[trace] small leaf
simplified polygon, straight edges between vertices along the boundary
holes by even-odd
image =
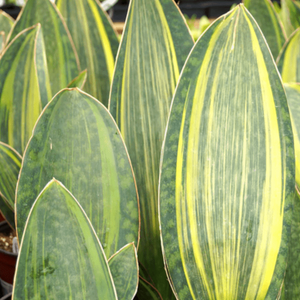
[[[0,10],[0,31],[2,31],[4,32],[6,37],[7,37],[9,33],[12,28],[14,23],[14,20],[11,16],[4,12],[5,11]]]
[[[109,265],[114,282],[117,292],[118,300],[129,300],[133,299],[137,291],[138,281],[138,267],[137,252],[136,248],[133,243],[132,243],[125,246],[121,249],[109,259]]]
[[[8,204],[8,200],[3,197],[0,192],[0,210],[2,215],[8,223],[11,228],[15,230],[14,212]]]
[[[282,6],[281,13],[281,18],[288,38],[300,25],[300,7],[292,0],[281,0],[281,8]]]
[[[138,300],[163,300],[162,296],[160,294],[154,286],[145,280],[141,277],[140,276],[138,291],[136,297],[133,299]]]
[[[40,23],[42,27],[43,34],[45,42],[45,47],[48,66],[52,93],[54,95],[60,90],[66,87],[69,82],[78,75],[79,69],[79,62],[77,54],[67,27],[55,5],[48,0],[28,0],[22,9],[15,23],[10,36],[10,41],[20,32],[26,28],[34,25]]]
[[[8,144],[22,154],[31,135],[35,123],[43,108],[51,98],[51,91],[48,76],[47,62],[45,56],[43,38],[40,25],[38,24],[20,33],[6,48],[0,61],[0,140]]]
[[[41,192],[34,204],[29,214],[20,248],[15,277],[13,295],[13,300],[50,299],[60,300],[65,299],[101,299],[114,300],[118,299],[113,281],[103,249],[87,216],[77,201],[61,183],[53,178]]]
[[[68,84],[68,88],[74,88],[79,87],[77,88],[82,89],[85,84],[87,76],[87,69],[83,71]]]
[[[275,10],[271,1],[269,0],[243,0],[245,6],[256,20],[264,35],[267,41],[274,58],[276,59],[280,51],[286,40],[285,31],[284,33],[283,26]]]
[[[281,73],[283,82],[300,82],[300,28],[298,28],[290,37],[282,49],[278,58],[277,59],[277,64],[279,72]]]
[[[117,36],[112,26],[112,23],[108,16],[103,10],[98,0],[57,0],[56,3],[66,22],[74,41],[75,46],[77,50],[80,62],[82,68],[87,68],[88,72],[87,81],[84,88],[85,91],[96,98],[106,106],[108,105],[108,101],[111,82],[114,69],[114,63],[119,44]]]

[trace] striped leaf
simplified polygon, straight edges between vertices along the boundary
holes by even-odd
[[[142,278],[140,276],[139,283],[138,292],[136,298],[134,299],[139,300],[143,299],[152,300],[163,300],[163,299],[160,294],[154,286]]]
[[[15,230],[14,213],[14,212],[10,207],[8,204],[8,202],[0,193],[0,212],[1,214],[5,219],[8,223],[10,227],[14,230]]]
[[[289,256],[286,274],[284,282],[284,288],[282,293],[281,300],[295,300],[300,299],[300,284],[299,286],[300,278],[300,255],[299,257],[300,250],[300,246],[299,242],[300,238],[300,196],[298,189],[294,200],[293,213],[293,218],[292,222],[291,235],[289,247]]]
[[[48,0],[28,0],[22,9],[16,21],[10,36],[9,39],[11,40],[20,32],[26,28],[35,24],[40,23],[42,26],[48,65],[51,84],[52,94],[54,95],[60,90],[66,87],[70,81],[78,75],[79,69],[79,63],[77,54],[67,27],[55,5]]]
[[[118,300],[129,300],[133,299],[137,291],[138,281],[138,263],[137,252],[136,248],[133,243],[132,243],[125,246],[112,256],[109,260],[109,265],[114,282],[117,292]]]
[[[289,83],[291,84],[286,84],[284,85],[287,96],[288,103],[291,116],[292,125],[294,138],[294,146],[296,165],[296,183],[300,188],[300,82],[299,84],[293,83]]]
[[[156,286],[164,298],[169,299],[171,291],[166,281],[160,246],[157,203],[158,175],[161,146],[168,116],[171,99],[183,64],[193,44],[192,38],[181,14],[172,0],[132,0],[129,9],[115,70],[110,101],[110,110],[115,118],[127,146],[137,180],[141,206],[141,242],[139,250],[139,259],[149,272],[154,281]]]
[[[42,33],[40,25],[36,25],[25,30],[16,37],[6,49],[0,61],[0,140],[8,144],[22,154],[31,135],[35,123],[43,108],[51,98],[51,90],[49,80]]]
[[[102,299],[109,300],[118,299],[107,261],[103,249],[87,216],[77,201],[61,183],[54,179],[42,190],[30,212],[21,245],[17,266],[14,284],[13,300],[50,299],[56,300],[69,299]]]
[[[9,15],[5,12],[1,10],[0,11],[0,31],[3,31],[5,34],[5,36],[8,36],[9,33],[12,28],[14,23],[14,19]]]
[[[244,5],[249,11],[255,19],[260,27],[267,41],[274,58],[276,59],[280,51],[286,40],[286,36],[283,27],[271,1],[269,0],[244,0]]]
[[[64,184],[79,201],[92,223],[108,258],[125,245],[132,242],[138,245],[139,222],[138,203],[135,182],[131,166],[127,152],[119,131],[113,119],[105,107],[97,100],[77,89],[65,89],[56,95],[42,113],[34,129],[32,137],[24,154],[22,166],[19,177],[16,200],[17,225],[18,237],[22,235],[29,210],[37,196],[50,179],[54,177]]]
[[[109,92],[114,68],[114,63],[118,48],[119,42],[108,16],[103,10],[98,0],[57,0],[56,3],[66,22],[72,36],[79,58],[81,67],[88,69],[88,75],[84,90],[96,98],[106,106],[108,105]]]
[[[239,5],[233,11],[218,19],[199,40],[189,57],[183,71],[174,97],[163,148],[160,183],[160,220],[165,261],[173,287],[178,299],[201,299],[228,300],[257,299],[276,300],[285,274],[294,192],[294,176],[295,172],[292,130],[285,93],[271,53],[257,24],[243,5]]]
[[[300,28],[298,28],[290,37],[284,46],[277,59],[277,63],[278,69],[281,73],[283,82],[300,82]]]
[[[281,0],[281,7],[282,5],[281,13],[281,17],[284,27],[286,33],[288,37],[299,27],[300,27],[300,6],[295,1],[291,0]]]
[[[8,145],[4,143],[0,142],[0,171],[1,169],[0,176],[0,194],[6,201],[11,210],[14,210],[15,191],[19,173],[21,166],[22,156],[21,158],[20,154]]]
[[[74,88],[78,87],[78,88],[82,89],[85,84],[87,76],[87,70],[85,70],[83,71],[68,84],[68,88]]]

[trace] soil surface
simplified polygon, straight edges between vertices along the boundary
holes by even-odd
[[[8,234],[0,233],[0,249],[2,249],[9,252],[14,252],[12,251],[13,239],[16,235],[15,231],[11,230]]]

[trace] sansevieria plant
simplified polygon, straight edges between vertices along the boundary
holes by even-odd
[[[282,0],[282,8],[275,7],[270,0],[247,0],[216,20],[208,27],[195,44],[183,17],[174,0],[131,0],[120,46],[111,21],[97,0],[56,0],[28,0],[15,23],[2,12],[0,21],[0,143],[0,210],[17,234],[20,246],[12,296],[14,300],[29,299],[179,300],[278,300],[300,300],[299,209],[299,147],[298,104],[300,100],[299,79],[299,2],[291,0]]]

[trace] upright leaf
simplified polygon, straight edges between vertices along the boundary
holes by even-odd
[[[300,28],[298,28],[290,37],[284,46],[278,58],[277,59],[277,63],[278,69],[281,73],[283,82],[300,82]]]
[[[171,100],[183,64],[193,44],[192,38],[181,14],[172,0],[133,0],[131,1],[115,69],[110,100],[110,110],[115,118],[129,151],[137,181],[141,205],[141,242],[139,250],[139,259],[149,272],[162,296],[168,300],[171,296],[171,291],[166,280],[162,259],[159,234],[157,198],[160,152]]]
[[[98,0],[57,0],[57,6],[66,21],[68,27],[72,36],[79,58],[81,67],[88,69],[88,75],[84,90],[99,100],[106,106],[108,105],[109,92],[114,68],[114,63],[119,44],[117,36],[107,15],[103,10]]]
[[[140,276],[138,291],[137,296],[133,299],[137,300],[141,300],[145,299],[152,300],[163,300],[163,299],[160,294],[155,287],[148,282],[142,278]]]
[[[121,249],[109,259],[109,265],[112,275],[118,296],[118,300],[132,300],[135,295],[137,291],[138,281],[138,272],[139,274],[138,265],[137,252],[136,248],[133,243],[132,243],[125,246]]]
[[[79,63],[76,51],[69,32],[65,23],[55,5],[48,0],[28,0],[22,9],[17,19],[9,39],[11,40],[20,32],[24,29],[37,23],[41,23],[43,34],[45,41],[45,46],[51,84],[52,93],[55,94],[60,90],[66,87],[70,81],[78,75],[79,69]]]
[[[125,245],[132,242],[138,245],[139,224],[138,203],[135,182],[131,166],[127,152],[119,131],[113,119],[105,107],[97,100],[77,89],[65,89],[55,96],[42,113],[34,129],[32,138],[29,142],[24,155],[18,183],[16,201],[17,227],[19,239],[22,236],[26,219],[33,202],[48,181],[55,177],[65,185],[79,201],[92,223],[108,258]]]
[[[49,80],[42,33],[40,25],[36,25],[20,33],[11,43],[6,49],[0,61],[0,140],[8,144],[22,154],[31,135],[35,123],[43,108],[51,98],[51,90]]]
[[[85,84],[87,76],[87,70],[85,70],[83,71],[69,83],[67,87],[70,88],[74,88],[79,87],[77,88],[82,89]]]
[[[77,201],[61,183],[53,179],[43,190],[35,202],[29,214],[24,235],[22,240],[15,278],[12,300],[51,299],[56,300],[69,299],[97,299],[114,300],[118,299],[108,264],[104,252],[92,226],[85,213]]]
[[[291,116],[292,125],[294,138],[295,157],[296,167],[296,183],[299,189],[300,187],[300,82],[299,84],[293,83],[289,83],[291,84],[286,84],[284,85],[287,96],[288,103]]]
[[[0,31],[1,31],[5,32],[5,36],[7,36],[8,35],[10,31],[13,26],[14,22],[14,20],[11,16],[4,12],[5,11],[0,10]]]
[[[295,171],[292,130],[285,93],[272,56],[257,24],[243,5],[239,5],[233,11],[217,20],[200,39],[188,58],[175,93],[164,143],[160,182],[160,220],[165,262],[178,299],[250,300],[255,299],[273,300],[277,298],[285,274],[294,192],[294,177]]]
[[[300,27],[300,6],[299,6],[292,0],[281,0],[281,7],[282,5],[281,13],[281,17],[285,30],[286,33],[288,37],[299,27]]]
[[[283,26],[275,10],[271,1],[269,0],[244,0],[244,5],[249,11],[255,19],[260,27],[267,41],[274,58],[276,59],[280,51],[286,40],[285,31],[284,33]]]

